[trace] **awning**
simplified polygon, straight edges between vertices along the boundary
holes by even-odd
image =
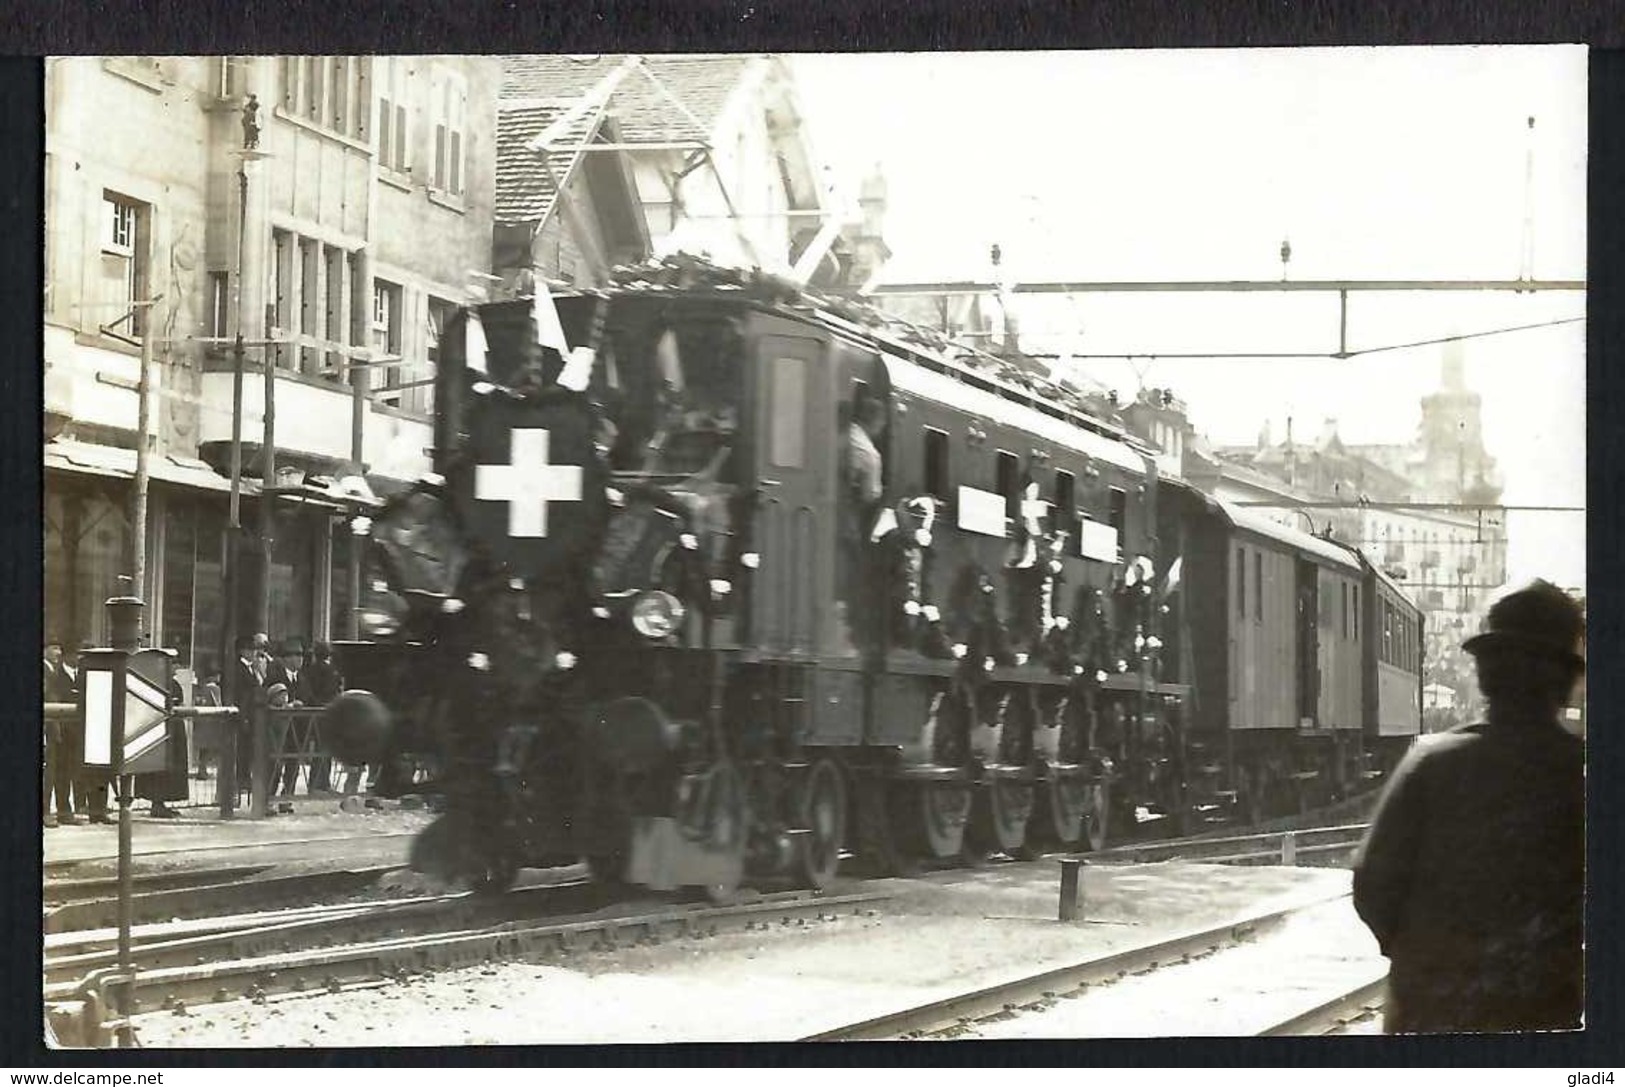
[[[45,469],[123,479],[133,479],[136,474],[136,450],[69,440],[57,439],[43,444]],[[148,478],[169,484],[220,493],[230,493],[230,480],[216,473],[204,461],[174,454],[152,454],[148,460]],[[257,495],[260,489],[259,481],[245,478],[241,482],[240,495]]]

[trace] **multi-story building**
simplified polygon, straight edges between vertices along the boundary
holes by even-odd
[[[271,637],[343,635],[351,621],[343,508],[301,481],[361,472],[381,491],[428,468],[430,386],[442,319],[489,270],[499,61],[482,57],[60,57],[47,65],[45,337],[45,573],[48,634],[92,645],[105,639],[101,604],[131,567],[130,499],[138,428],[137,381],[143,340],[152,352],[149,515],[145,546],[148,637],[203,670],[217,663],[228,613],[247,631],[262,611]],[[270,366],[278,490],[269,571],[261,571],[257,537],[266,366]],[[241,425],[242,534],[227,530],[233,419]],[[233,410],[233,342],[245,343],[241,410]],[[226,590],[234,547],[240,574],[234,601]]]

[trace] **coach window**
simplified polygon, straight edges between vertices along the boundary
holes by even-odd
[[[1359,595],[1360,587],[1356,585],[1352,587],[1352,605],[1351,624],[1352,638],[1357,641],[1359,637]]]
[[[997,493],[1006,499],[1006,516],[1014,518],[1019,516],[1020,495],[1018,494],[1019,460],[1015,454],[1000,449],[996,454],[994,487]]]
[[[949,498],[949,444],[947,432],[926,426],[924,430],[924,485],[927,493],[942,499]]]
[[[1263,621],[1263,576],[1262,551],[1254,550],[1254,600],[1255,606],[1254,613],[1256,621]]]
[[[1076,515],[1075,496],[1075,478],[1072,473],[1059,469],[1055,471],[1054,494],[1054,509],[1053,519],[1056,530],[1072,536],[1075,532],[1074,520]]]
[[[1343,638],[1347,640],[1350,636],[1349,621],[1349,585],[1345,582],[1340,582],[1341,630]]]
[[[1120,488],[1112,487],[1109,491],[1109,522],[1116,533],[1120,552],[1126,549],[1126,519],[1127,499],[1126,492]]]

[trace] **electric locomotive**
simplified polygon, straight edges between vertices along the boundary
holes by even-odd
[[[979,854],[1102,845],[1110,832],[1164,819],[1176,827],[1262,794],[1245,769],[1296,755],[1333,703],[1307,695],[1276,744],[1238,743],[1220,670],[1233,634],[1202,620],[1230,565],[1223,542],[1245,526],[1184,485],[1159,479],[1154,449],[1079,407],[1064,390],[900,332],[882,318],[765,277],[679,260],[623,272],[606,291],[471,306],[447,327],[436,391],[434,473],[363,522],[381,595],[370,642],[338,647],[350,690],[329,709],[329,734],[354,757],[430,766],[431,786],[386,770],[381,790],[435,789],[446,809],[414,847],[416,867],[505,888],[518,868],[586,861],[601,879],[727,895],[745,879],[776,878],[827,886],[845,849],[882,871]],[[1317,614],[1301,610],[1359,575],[1345,550],[1283,530],[1267,537],[1279,553],[1285,595],[1267,619],[1312,674]],[[881,467],[878,501],[852,485],[849,455],[860,414]],[[1332,733],[1362,730],[1360,683],[1340,677]]]

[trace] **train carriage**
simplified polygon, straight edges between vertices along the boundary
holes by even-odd
[[[1367,759],[1366,776],[1379,777],[1390,772],[1422,729],[1423,613],[1396,582],[1368,560],[1362,558],[1363,570],[1361,604],[1355,611],[1362,626],[1362,682],[1364,689],[1364,712],[1361,726]]]

